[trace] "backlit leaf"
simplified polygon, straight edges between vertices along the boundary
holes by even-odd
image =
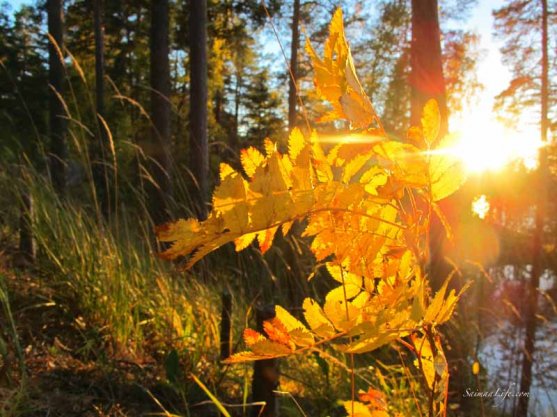
[[[242,166],[247,176],[251,178],[255,173],[256,169],[261,166],[265,162],[265,158],[255,147],[250,147],[241,151],[241,160]]]
[[[421,121],[424,139],[425,139],[428,145],[432,145],[438,138],[439,133],[440,129],[441,119],[440,113],[437,101],[433,99],[429,99],[426,103],[423,110]]]

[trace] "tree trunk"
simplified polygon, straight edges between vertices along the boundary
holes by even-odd
[[[190,94],[190,168],[197,186],[197,192],[194,197],[195,208],[199,218],[204,220],[207,216],[207,206],[209,166],[208,155],[207,118],[207,103],[208,95],[207,88],[207,31],[206,27],[207,17],[207,0],[190,0],[190,75],[191,79]]]
[[[149,150],[149,171],[156,183],[149,186],[149,207],[152,218],[157,223],[167,220],[169,216],[169,204],[172,192],[171,187],[172,162],[171,155],[171,128],[170,93],[169,42],[169,6],[168,0],[152,0],[151,7],[151,28],[150,61],[151,103],[152,133],[152,146]]]
[[[230,292],[226,289],[222,294],[221,300],[222,300],[221,320],[220,331],[220,359],[224,360],[231,356],[231,342],[232,338],[231,329],[232,305],[232,298]]]
[[[433,99],[437,101],[441,115],[441,126],[439,137],[444,136],[448,130],[448,115],[445,92],[445,86],[442,63],[440,29],[439,25],[437,0],[412,0],[412,27],[410,84],[411,88],[411,125],[420,126],[423,107],[428,100]],[[451,268],[444,258],[442,251],[444,236],[444,228],[434,215],[431,220],[430,241],[430,262],[429,266],[431,287],[435,290],[440,288],[444,280],[450,272]]]
[[[236,153],[239,149],[239,111],[241,103],[241,99],[242,77],[239,69],[236,69],[235,85],[234,98],[234,109],[233,130],[230,137],[230,147],[234,155],[230,156],[232,161],[236,156]]]
[[[441,115],[441,125],[440,138],[448,131],[448,116],[441,50],[441,43],[437,0],[412,0],[412,29],[411,52],[411,72],[410,76],[411,96],[411,125],[419,125],[424,105],[430,99],[437,99]]]
[[[532,371],[535,349],[535,342],[537,326],[538,294],[540,277],[543,273],[542,256],[543,233],[546,208],[547,190],[546,184],[547,172],[547,157],[545,147],[541,147],[539,151],[538,190],[538,198],[536,214],[536,221],[532,252],[532,264],[531,277],[527,283],[525,319],[525,336],[521,375],[520,388],[520,393],[529,393],[532,381]],[[542,143],[547,143],[547,133],[549,125],[548,118],[549,79],[548,74],[548,7],[547,0],[540,0],[542,8],[542,17],[541,21],[542,31],[542,50],[541,87],[541,137]],[[526,417],[528,413],[529,396],[521,395],[518,400],[515,416],[520,417]]]
[[[265,402],[264,408],[257,406],[252,407],[250,417],[278,417],[278,404],[274,391],[278,388],[279,380],[278,359],[266,359],[255,361],[253,366],[252,389],[252,402],[256,403]],[[256,308],[256,313],[257,331],[263,332],[264,321],[273,319],[275,316],[275,310],[273,305]]]
[[[106,220],[110,213],[110,179],[108,165],[108,161],[107,132],[102,120],[105,120],[104,87],[104,75],[105,71],[104,52],[104,41],[103,0],[93,0],[94,26],[95,48],[95,76],[96,98],[96,110],[98,120],[96,138],[96,142],[91,153],[94,159],[93,174],[94,182],[102,213]]]
[[[428,100],[435,99],[439,107],[441,118],[441,124],[438,138],[443,137],[448,131],[448,111],[447,107],[441,48],[441,42],[437,0],[412,0],[412,17],[411,64],[410,82],[411,92],[411,125],[420,127],[423,108]],[[446,261],[443,251],[443,245],[445,238],[445,230],[437,216],[433,215],[431,219],[429,248],[430,252],[429,263],[429,269],[430,285],[434,291],[438,290],[447,278],[453,267]],[[459,403],[464,410],[467,406],[463,393],[467,384],[467,377],[466,370],[463,366],[465,356],[457,343],[451,349],[447,350],[446,354],[451,376],[449,390],[451,402]],[[459,205],[456,201],[456,195],[440,203],[443,211],[452,225],[459,217],[458,210]]]
[[[300,8],[300,0],[294,0],[293,8],[292,25],[291,53],[290,60],[289,88],[288,105],[288,126],[289,130],[294,129],[296,122],[297,89],[298,69],[297,59],[299,44],[299,30]]]
[[[48,30],[51,37],[49,44],[49,112],[50,136],[50,173],[52,182],[55,189],[59,195],[64,195],[66,191],[66,163],[67,155],[65,110],[63,104],[60,99],[63,95],[64,68],[63,55],[63,33],[64,29],[63,22],[63,4],[62,0],[47,0],[48,26]]]

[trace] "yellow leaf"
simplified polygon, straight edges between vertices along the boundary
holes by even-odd
[[[266,357],[268,358],[275,357],[286,356],[292,353],[293,351],[290,347],[284,344],[274,341],[265,339],[255,343],[251,347],[252,351],[254,354],[264,358]]]
[[[241,363],[265,359],[268,359],[278,357],[273,354],[257,354],[253,352],[249,351],[242,351],[244,352],[239,352],[232,355],[228,358],[224,360],[224,363],[230,364]],[[280,354],[277,356],[286,356],[286,354]]]
[[[440,128],[441,118],[439,109],[437,101],[433,99],[429,99],[424,106],[421,120],[423,135],[425,140],[428,145],[432,145],[437,139],[439,134]]]
[[[326,264],[327,270],[333,279],[341,284],[353,286],[361,290],[362,284],[362,277],[355,274],[349,272],[344,268],[337,264],[332,262],[327,262]]]
[[[449,196],[459,189],[466,179],[466,173],[461,159],[455,154],[454,149],[456,138],[451,135],[446,135],[440,142],[438,146],[430,157],[429,172],[432,200],[437,201]]]
[[[275,308],[275,312],[276,316],[289,332],[296,329],[305,329],[305,326],[297,319],[293,316],[286,310],[282,307],[277,305]]]
[[[235,248],[236,251],[239,252],[243,250],[249,246],[255,239],[257,237],[258,233],[248,233],[234,240]]]
[[[229,165],[225,163],[220,163],[219,168],[219,177],[221,181],[222,181],[230,175],[235,173],[235,170]]]
[[[265,333],[266,333],[270,340],[290,347],[290,337],[288,331],[284,325],[277,317],[269,320],[264,321],[263,325]]]
[[[325,45],[323,59],[319,58],[308,40],[306,44],[306,49],[311,59],[315,75],[314,81],[318,94],[332,104],[334,110],[325,117],[329,120],[336,118],[344,118],[350,121],[351,127],[356,129],[368,127],[379,120],[357,77],[349,47],[345,37],[342,12],[340,8],[335,11],[329,27],[329,36]]]
[[[354,401],[345,401],[343,404],[346,411],[349,417],[373,417],[370,411],[367,406],[360,402]]]
[[[254,147],[250,147],[241,151],[241,160],[242,166],[246,174],[251,179],[255,173],[257,168],[263,165],[265,161],[265,157]]]
[[[268,157],[269,157],[276,152],[277,148],[275,143],[270,140],[272,139],[266,138],[265,138],[263,143],[264,145],[265,152],[267,156]]]
[[[323,309],[326,316],[336,329],[343,331],[348,331],[355,325],[360,316],[362,308],[361,303],[354,304],[349,302],[347,299],[353,297],[361,292],[361,288],[357,288],[354,286],[340,286],[330,291],[326,297]]]
[[[309,346],[313,344],[314,340],[312,335],[300,321],[294,317],[286,310],[280,306],[275,307],[276,318],[282,323],[283,323],[289,334],[292,340],[296,345],[303,346]]]
[[[263,254],[267,252],[270,248],[277,230],[278,230],[278,227],[274,227],[265,230],[256,234],[260,249]]]
[[[304,148],[306,144],[305,139],[301,131],[297,126],[291,132],[289,137],[288,146],[290,161],[295,162],[302,149]]]
[[[248,328],[244,330],[243,335],[244,341],[247,346],[250,347],[256,343],[260,341],[265,340],[265,338],[263,335],[256,331]]]
[[[317,335],[323,338],[329,338],[335,335],[335,331],[330,321],[326,317],[323,311],[319,305],[316,301],[310,298],[306,298],[303,303],[304,317],[313,332]]]

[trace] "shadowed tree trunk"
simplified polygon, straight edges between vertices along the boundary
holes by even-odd
[[[190,94],[190,168],[197,185],[197,191],[194,196],[194,203],[197,214],[200,219],[205,219],[207,215],[208,178],[209,172],[207,124],[207,107],[208,103],[207,80],[207,31],[206,27],[207,17],[207,0],[190,0],[190,75],[191,79]]]
[[[95,164],[93,168],[93,174],[96,190],[100,204],[102,213],[105,219],[110,215],[110,195],[109,191],[110,185],[108,163],[107,133],[102,120],[105,120],[104,87],[104,74],[105,70],[104,53],[104,43],[103,0],[93,0],[94,26],[95,48],[95,76],[96,98],[96,109],[98,121],[98,126],[96,136],[96,142],[92,154],[94,158]]]
[[[410,76],[411,96],[411,125],[419,125],[424,105],[429,99],[437,99],[441,115],[441,125],[440,137],[448,131],[448,117],[444,76],[442,63],[440,31],[438,13],[438,0],[412,0],[412,29],[411,52],[411,72]]]
[[[59,97],[63,96],[64,66],[62,53],[64,48],[63,39],[64,24],[63,23],[63,4],[62,0],[47,0],[48,26],[48,31],[51,37],[48,48],[49,54],[49,114],[50,136],[50,173],[52,182],[55,189],[61,196],[66,193],[66,161],[67,157],[66,130],[66,124],[64,106]]]
[[[438,140],[448,133],[448,114],[441,48],[441,42],[437,0],[412,0],[412,25],[410,86],[411,90],[411,125],[420,127],[423,108],[428,100],[435,99],[438,103],[441,119],[441,125]],[[436,291],[440,288],[451,272],[452,267],[445,259],[443,248],[445,239],[445,230],[437,216],[433,215],[431,219],[429,249],[430,253],[429,262],[429,278],[432,289]],[[463,395],[467,385],[466,356],[459,343],[455,343],[446,353],[450,374],[449,398],[451,402],[460,404],[462,412],[466,412],[467,404]],[[439,203],[450,224],[454,224],[460,216],[458,208],[462,205],[457,202],[457,195]],[[454,278],[451,284],[456,285]]]
[[[252,389],[252,402],[256,403],[265,402],[264,408],[254,405],[251,409],[250,417],[277,417],[279,414],[275,391],[278,387],[279,381],[279,376],[278,359],[266,359],[255,361],[253,366]],[[264,321],[273,319],[276,316],[273,304],[256,308],[256,314],[257,330],[262,333],[264,329]]]
[[[535,350],[535,341],[537,325],[538,295],[540,277],[543,273],[542,256],[543,233],[546,208],[547,189],[546,185],[547,173],[547,156],[545,147],[541,147],[539,151],[538,188],[538,198],[536,214],[536,222],[532,253],[532,267],[530,279],[527,283],[525,322],[525,332],[524,353],[522,364],[520,387],[520,392],[529,393],[532,381],[532,369]],[[549,96],[549,79],[548,72],[549,68],[548,49],[548,5],[547,0],[540,0],[542,8],[542,17],[541,21],[542,31],[541,47],[542,51],[541,84],[541,137],[542,143],[547,143],[547,135],[549,124],[548,114]],[[519,396],[515,416],[520,417],[526,417],[528,413],[529,396]]]
[[[297,58],[299,45],[299,30],[300,8],[300,0],[294,0],[293,6],[292,27],[291,52],[290,61],[289,85],[288,108],[288,126],[289,130],[295,127],[296,121],[297,88],[298,70]]]
[[[424,105],[429,99],[435,99],[438,103],[441,116],[441,126],[439,137],[444,136],[448,130],[448,114],[442,62],[440,31],[438,15],[438,5],[437,0],[412,0],[412,27],[410,84],[411,90],[411,124],[419,127]],[[442,252],[442,246],[444,230],[437,218],[433,215],[430,240],[430,277],[432,288],[438,289],[450,271],[450,267],[444,259]]]
[[[150,61],[151,101],[152,135],[152,146],[149,150],[149,172],[152,176],[155,183],[149,186],[149,206],[151,215],[156,224],[169,219],[169,204],[172,192],[171,186],[172,164],[171,153],[170,100],[169,34],[169,11],[168,0],[152,0],[151,7],[151,28]]]

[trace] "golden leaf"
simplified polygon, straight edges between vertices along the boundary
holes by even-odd
[[[295,162],[298,156],[302,150],[306,145],[305,139],[301,131],[297,126],[291,132],[289,137],[288,146],[289,155],[291,162]]]
[[[241,151],[241,160],[242,166],[246,174],[249,178],[253,177],[257,168],[263,165],[265,158],[255,147],[250,147]]]
[[[457,139],[452,135],[446,135],[440,142],[438,146],[430,157],[429,174],[431,186],[431,195],[433,201],[438,201],[454,193],[466,181],[466,173],[462,161],[454,152],[454,146]]]
[[[267,252],[270,248],[277,230],[278,230],[278,227],[274,227],[265,230],[256,234],[260,249],[263,254]]]
[[[243,337],[245,344],[249,347],[260,341],[265,340],[265,337],[257,331],[248,328],[246,329],[245,329],[243,333]]]
[[[364,404],[360,402],[354,401],[344,401],[343,405],[349,417],[373,417],[368,407]]]
[[[269,320],[264,321],[263,325],[265,333],[266,333],[270,340],[290,347],[290,337],[288,331],[284,325],[277,317]]]
[[[237,252],[241,251],[248,247],[255,239],[257,237],[258,233],[248,233],[234,240],[235,248]]]
[[[440,113],[437,101],[433,99],[429,99],[424,106],[421,120],[423,135],[425,140],[428,145],[434,144],[438,138],[439,133],[440,129],[441,119]]]
[[[310,298],[306,298],[303,303],[304,317],[313,332],[317,335],[323,338],[329,338],[335,335],[335,331],[332,324],[327,318],[318,303],[314,300]]]

